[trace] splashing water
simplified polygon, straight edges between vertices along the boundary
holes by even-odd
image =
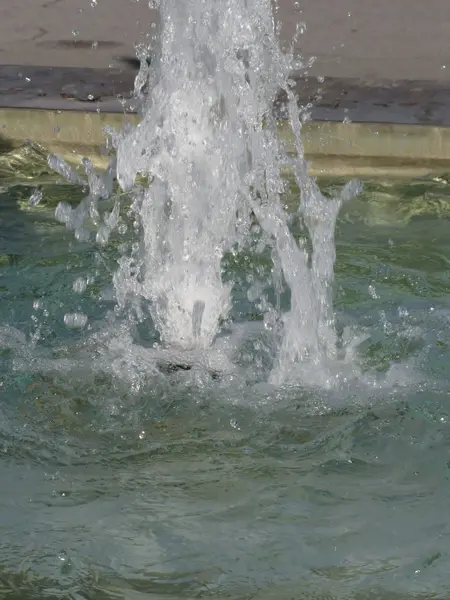
[[[308,176],[301,137],[302,120],[289,74],[306,70],[291,51],[281,52],[270,0],[162,0],[160,4],[162,27],[159,46],[150,66],[143,56],[135,85],[135,96],[140,102],[141,120],[137,127],[114,138],[117,153],[116,176],[121,188],[132,193],[134,200],[132,210],[141,234],[140,244],[135,244],[130,254],[122,256],[114,280],[118,304],[122,307],[137,296],[147,301],[163,345],[184,350],[207,349],[212,345],[232,306],[232,284],[222,281],[222,260],[229,251],[241,251],[250,240],[252,224],[257,220],[263,236],[262,246],[272,248],[274,282],[283,278],[291,293],[291,311],[274,319],[279,340],[278,358],[270,379],[277,384],[288,379],[292,366],[304,363],[317,365],[336,355],[337,343],[332,305],[333,264],[335,259],[334,226],[342,201],[359,191],[356,183],[348,184],[340,197],[332,200],[323,197],[313,179]],[[86,238],[85,215],[98,222],[97,203],[110,193],[111,183],[101,183],[86,163],[91,192],[82,209],[58,208],[57,216],[75,230],[78,238]],[[281,89],[287,97],[287,114],[294,134],[295,154],[290,156],[280,139],[272,108]],[[282,198],[286,188],[285,169],[292,169],[300,192],[299,209],[292,215],[285,210]],[[119,203],[100,226],[96,240],[104,244],[118,219]],[[297,241],[289,229],[293,217],[302,223],[306,239]],[[147,182],[139,187],[138,177]]]

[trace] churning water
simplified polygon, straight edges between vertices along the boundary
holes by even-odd
[[[112,211],[101,219],[98,202],[111,194],[111,178],[115,175],[122,190],[129,191],[133,198],[132,212],[140,238],[123,257],[113,279],[119,308],[126,308],[130,301],[146,304],[159,336],[158,344],[167,351],[175,349],[192,352],[212,349],[231,312],[233,280],[223,281],[223,263],[226,253],[242,253],[256,247],[258,253],[271,252],[271,278],[259,280],[249,293],[271,331],[277,356],[269,380],[274,383],[311,377],[310,365],[314,365],[313,378],[329,380],[327,362],[337,359],[337,341],[332,307],[331,288],[335,255],[334,226],[341,202],[358,191],[358,183],[349,183],[337,199],[325,199],[312,178],[308,177],[301,137],[301,115],[292,89],[296,82],[288,77],[294,71],[301,72],[303,66],[290,52],[282,53],[278,45],[270,0],[191,1],[165,0],[160,7],[163,26],[159,51],[150,68],[144,56],[135,91],[141,105],[142,118],[138,126],[127,133],[114,137],[118,162],[111,168],[110,179],[102,182],[91,173],[89,198],[74,211],[65,203],[58,208],[56,216],[74,230],[78,239],[88,239],[86,220],[100,223],[96,240],[104,245],[120,214],[119,200]],[[288,96],[285,111],[294,132],[296,156],[287,156],[271,112],[280,89]],[[290,309],[284,312],[267,299],[267,287],[283,280],[290,294]],[[288,181],[281,174],[291,168],[299,191],[297,203],[289,213],[284,203]],[[301,222],[301,236],[296,238],[288,226],[294,220]],[[146,185],[136,185],[136,176],[145,177]],[[307,365],[308,373],[298,371]],[[141,321],[140,306],[135,306]]]
[[[445,179],[400,185],[317,182],[308,176],[301,139],[302,112],[297,105],[290,75],[305,68],[290,52],[279,49],[269,0],[161,0],[162,32],[149,69],[144,56],[135,91],[141,119],[137,127],[110,134],[114,158],[106,173],[97,173],[87,159],[76,171],[54,156],[48,162],[69,183],[57,184],[42,159],[32,148],[2,157],[0,176],[0,321],[0,598],[143,599],[216,597],[237,599],[447,598],[450,588],[448,495],[450,360],[449,242],[450,196]],[[294,132],[296,155],[287,154],[272,115],[272,105],[281,88],[286,96],[285,114]]]

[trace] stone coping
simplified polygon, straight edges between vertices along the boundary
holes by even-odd
[[[391,82],[327,79],[320,83],[316,78],[303,79],[297,78],[297,89],[300,105],[313,104],[311,112],[312,121],[304,126],[305,150],[313,172],[319,175],[377,177],[412,177],[450,170],[450,85],[428,82]],[[131,61],[127,68],[101,69],[0,66],[0,142],[3,147],[20,145],[27,141],[38,143],[50,152],[58,152],[73,163],[86,154],[99,166],[107,163],[102,148],[106,140],[103,127],[110,125],[118,130],[126,119],[136,123],[137,116],[130,105],[130,95],[137,66]],[[281,93],[274,106],[283,138],[290,144],[292,134],[284,116],[284,100]]]
[[[446,171],[450,171],[450,128],[435,126],[380,123],[349,123],[316,121],[305,124],[303,134],[306,155],[311,163],[311,172],[318,175],[374,177],[403,177],[408,178]],[[35,109],[8,109],[0,109],[0,122],[2,126],[0,137],[1,146],[5,149],[19,146],[27,142],[33,142],[42,146],[46,151],[56,153],[73,163],[77,162],[86,155],[99,167],[105,167],[108,161],[104,128],[110,125],[118,131],[125,121],[136,123],[138,115],[100,112],[62,111]],[[287,121],[279,121],[281,137],[286,141],[289,150],[293,150],[292,133]]]
[[[354,122],[416,124],[450,126],[450,83],[423,81],[393,81],[327,78],[319,82],[316,77],[301,78],[294,75],[297,82],[296,90],[301,105],[313,104],[311,115],[313,120],[342,121],[346,118]],[[98,69],[0,65],[0,108],[31,108],[49,110],[65,110],[89,112],[133,112],[128,102],[137,70],[136,60],[128,59],[122,68]],[[274,108],[283,119],[283,97],[281,93]]]

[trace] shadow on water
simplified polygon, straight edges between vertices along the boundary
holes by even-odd
[[[138,58],[129,56],[124,56],[119,58],[119,61],[123,64],[135,71],[138,72],[140,68],[140,61]],[[151,62],[151,58],[149,56],[146,60],[148,66],[150,66]]]

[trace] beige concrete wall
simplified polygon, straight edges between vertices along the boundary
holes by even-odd
[[[433,126],[369,123],[312,122],[304,126],[303,136],[306,154],[311,163],[311,171],[314,175],[373,177],[395,177],[408,178],[450,171],[450,128]],[[40,144],[46,151],[55,153],[74,163],[79,163],[83,156],[89,156],[96,166],[103,167],[107,165],[108,159],[102,149],[106,143],[104,127],[111,124],[118,131],[126,118],[136,123],[137,116],[105,113],[83,113],[79,111],[61,111],[14,109],[0,109],[0,122],[4,123],[0,139],[0,146],[3,135],[4,144],[20,145],[28,140]],[[279,123],[280,133],[290,151],[294,151],[291,128],[285,120]]]

